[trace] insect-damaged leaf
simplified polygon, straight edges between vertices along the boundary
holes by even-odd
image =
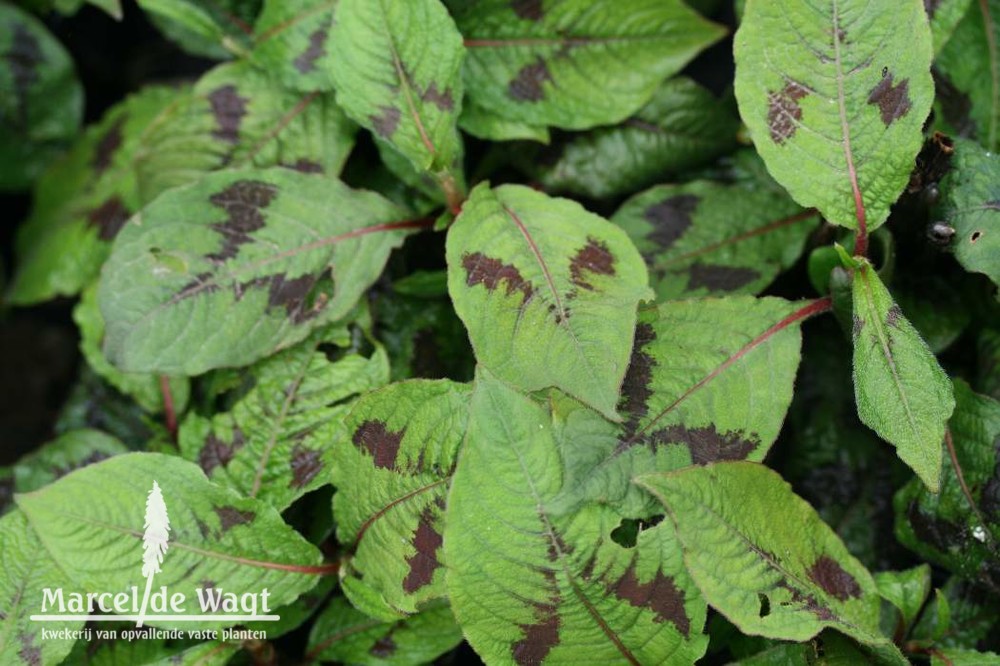
[[[102,275],[98,297],[106,325],[105,351],[109,359],[123,370],[195,375],[216,367],[245,365],[305,338],[313,328],[344,316],[381,272],[390,250],[400,244],[412,222],[402,222],[404,211],[374,193],[352,190],[337,180],[315,177],[279,167],[266,170],[226,171],[211,174],[195,184],[166,192],[123,230]]]
[[[923,558],[946,567],[962,577],[993,591],[1000,592],[1000,402],[976,393],[963,381],[955,380],[954,387],[957,405],[949,424],[958,470],[947,453],[944,458],[940,492],[934,495],[914,479],[897,494],[894,500],[896,514],[896,534],[900,541]],[[970,494],[962,489],[963,481]]]
[[[445,515],[445,500],[468,419],[470,386],[447,381],[416,380],[399,383],[368,395],[359,401],[347,420],[348,437],[337,441],[332,479],[338,490],[333,501],[339,541],[353,549],[353,555],[341,572],[341,584],[354,605],[371,615],[388,620],[412,613],[429,600],[445,596],[445,562],[441,547]]]
[[[646,191],[625,202],[611,219],[627,231],[646,260],[658,299],[674,299],[680,297],[760,292],[782,271],[797,262],[809,233],[816,227],[818,216],[814,211],[804,211],[781,192],[753,185],[724,185],[708,181],[695,181],[684,185],[661,185]]]
[[[539,153],[528,153],[522,160],[531,174],[550,190],[568,191],[596,198],[603,198],[629,192],[690,169],[710,163],[720,155],[735,146],[739,124],[731,94],[727,100],[722,100],[686,77],[676,77],[663,84],[643,108],[617,126],[597,129]]]
[[[939,125],[948,133],[976,139],[989,151],[1000,149],[1000,55],[1000,0],[974,0],[936,60],[934,74],[937,91],[936,107]]]
[[[931,351],[895,303],[873,267],[864,259],[854,272],[852,289],[855,399],[861,420],[881,437],[896,447],[899,457],[912,468],[932,492],[938,491],[941,469],[941,450],[946,423],[955,405],[950,382]]]
[[[416,666],[432,663],[441,655],[456,646],[462,639],[462,633],[446,603],[431,604],[420,613],[405,619],[386,621],[374,619],[357,610],[342,596],[333,599],[318,617],[310,633],[307,654],[315,659],[330,662],[381,666],[385,665]]]
[[[703,19],[680,0],[572,0],[536,1],[482,0],[471,2],[448,0],[468,50],[464,76],[471,103],[503,117],[536,126],[550,125],[578,130],[621,121],[639,110],[651,97],[663,80],[679,71],[696,54],[720,38],[724,29]]]
[[[450,169],[461,148],[456,126],[463,98],[461,67],[464,54],[461,37],[448,13],[438,0],[338,0],[332,32],[333,75],[338,101],[352,118],[395,147],[412,162],[416,169],[439,172]]]
[[[44,623],[30,621],[29,616],[40,612],[39,604],[45,588],[61,588],[65,595],[83,591],[66,576],[47,553],[22,512],[15,511],[0,519],[0,662],[6,665],[36,666],[60,663],[71,650],[76,639],[60,637],[60,631],[74,632],[83,628],[84,619]],[[54,635],[42,638],[43,628]]]
[[[343,420],[356,396],[379,387],[388,381],[389,367],[385,353],[380,347],[368,357],[351,349],[351,338],[348,329],[316,330],[307,340],[257,363],[246,371],[244,380],[253,385],[230,409],[217,411],[209,418],[193,413],[180,426],[178,441],[183,457],[199,464],[209,479],[283,510],[299,497],[331,481],[334,444],[350,439]]]
[[[83,468],[36,492],[17,496],[17,501],[51,557],[75,584],[89,590],[123,590],[136,586],[142,589],[144,502],[155,480],[161,486],[170,521],[169,548],[155,577],[156,584],[186,595],[186,614],[201,614],[196,589],[209,587],[237,592],[269,590],[269,607],[275,608],[292,601],[315,585],[321,556],[318,550],[285,524],[275,509],[260,501],[241,497],[235,492],[207,481],[198,466],[174,456],[149,453],[124,454]],[[168,620],[156,624],[169,626]]]
[[[5,2],[0,8],[0,190],[25,188],[33,183],[48,163],[52,161],[79,130],[83,112],[83,92],[68,53],[38,19]]]
[[[708,638],[701,633],[707,608],[684,570],[674,532],[667,523],[641,533],[634,548],[622,547],[610,537],[622,518],[607,504],[590,504],[573,513],[556,511],[571,453],[559,447],[553,436],[554,419],[542,408],[482,371],[473,394],[469,428],[448,499],[448,515],[444,538],[448,591],[457,618],[468,640],[487,662],[527,664],[552,663],[692,663],[704,653]]]
[[[775,179],[802,205],[817,208],[830,222],[854,229],[865,219],[870,231],[885,222],[890,207],[905,187],[922,143],[922,128],[935,93],[929,70],[933,51],[927,17],[922,0],[845,0],[816,6],[808,0],[780,0],[750,3],[735,40],[736,92],[742,117],[753,134],[755,145]]]
[[[746,633],[787,640],[805,641],[829,626],[866,643],[875,644],[889,642],[879,635],[879,595],[871,575],[850,553],[835,534],[806,502],[791,492],[790,486],[772,471],[760,464],[745,462],[724,462],[702,467],[692,467],[672,473],[640,475],[635,481],[659,498],[676,527],[686,566],[708,602]]]
[[[260,14],[254,26],[255,35],[250,60],[254,65],[273,74],[291,89],[308,92],[315,91],[329,91],[333,89],[332,70],[334,58],[330,41],[334,10],[339,0],[265,0]]]
[[[94,279],[108,254],[110,243],[131,215],[141,207],[133,164],[148,125],[184,91],[160,87],[149,87],[112,108],[98,123],[87,130],[76,142],[69,153],[50,167],[35,185],[33,213],[17,233],[17,270],[7,297],[12,303],[26,305],[46,300],[58,295],[74,295]]]
[[[155,123],[145,135],[136,162],[141,201],[147,203],[169,188],[196,180],[206,173],[224,168],[283,166],[306,173],[338,175],[352,148],[357,127],[335,104],[333,93],[304,93],[287,90],[269,73],[259,71],[241,61],[218,66],[199,79],[190,95],[184,96]]]
[[[941,218],[954,228],[955,233],[951,246],[959,263],[969,271],[986,274],[995,284],[1000,285],[1000,183],[1000,157],[984,150],[972,141],[957,139],[952,160],[952,168],[941,182]]]
[[[457,312],[467,327],[478,361],[501,378],[529,391],[556,386],[612,418],[628,360],[638,300],[651,297],[643,260],[622,230],[570,200],[552,198],[523,186],[510,185],[492,189],[486,183],[476,188],[447,235],[448,287]]]

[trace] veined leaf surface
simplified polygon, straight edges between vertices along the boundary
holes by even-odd
[[[866,643],[889,643],[878,634],[879,594],[870,573],[849,553],[841,541],[806,502],[792,493],[789,484],[763,465],[746,462],[725,462],[702,467],[691,467],[674,473],[641,475],[635,480],[661,500],[677,530],[686,565],[710,605],[717,609],[745,633],[803,642],[830,626]],[[773,507],[782,507],[782,518],[776,521]]]
[[[640,109],[664,80],[678,71],[697,54],[724,35],[723,28],[702,18],[680,0],[563,0],[516,2],[505,0],[448,0],[468,50],[464,76],[471,102],[508,119],[538,126],[550,125],[570,129],[582,129],[619,122]]]
[[[331,481],[335,446],[350,437],[343,421],[354,397],[388,383],[389,369],[385,351],[378,347],[369,358],[351,349],[351,333],[345,328],[331,330],[319,329],[303,342],[259,362],[247,370],[244,381],[252,381],[252,387],[229,410],[220,410],[209,418],[193,413],[184,420],[178,434],[179,447],[184,457],[198,463],[211,480],[268,503],[280,511],[306,493]]]
[[[71,650],[76,640],[56,636],[42,638],[42,628],[55,633],[64,630],[72,632],[83,628],[84,620],[67,620],[49,623],[32,622],[29,615],[40,614],[44,588],[62,588],[64,595],[84,591],[69,580],[47,553],[22,512],[14,511],[0,519],[0,662],[6,665],[34,666],[60,663]]]
[[[427,601],[445,596],[445,562],[441,547],[445,516],[445,501],[468,420],[470,386],[447,381],[416,380],[398,383],[363,397],[352,411],[345,424],[350,436],[337,441],[332,479],[338,490],[333,501],[340,542],[351,546],[354,553],[341,572],[341,585],[355,606],[373,616],[389,620],[413,613]]]
[[[222,59],[231,57],[234,51],[242,51],[248,47],[254,19],[260,8],[261,0],[137,0],[137,4],[147,13],[151,21],[168,37],[185,50],[195,55],[211,58]]]
[[[643,260],[622,230],[567,199],[556,199],[522,186],[508,185],[493,189],[484,183],[476,188],[447,234],[448,287],[457,312],[466,325],[478,361],[502,379],[529,391],[555,386],[615,419],[615,406],[628,361],[637,302],[651,296]]]
[[[241,497],[234,491],[209,482],[197,466],[178,457],[149,453],[120,455],[79,470],[36,492],[16,496],[18,503],[50,555],[75,584],[90,590],[122,590],[145,585],[142,572],[144,501],[155,479],[162,488],[170,523],[169,547],[155,580],[157,585],[167,586],[171,593],[183,593],[187,599],[186,614],[201,614],[195,589],[212,587],[239,593],[270,590],[269,605],[272,609],[291,602],[314,586],[323,571],[320,552],[284,523],[275,509],[260,501]]]
[[[102,276],[98,298],[106,324],[105,353],[122,370],[195,375],[216,367],[245,365],[305,338],[312,329],[345,315],[382,270],[389,253],[417,223],[403,222],[404,211],[376,194],[352,190],[337,180],[320,178],[281,168],[216,172],[194,184],[165,193],[133,220],[121,233]]]
[[[873,267],[862,259],[853,276],[853,359],[855,394],[860,419],[881,437],[896,447],[899,457],[912,468],[932,492],[937,492],[940,482],[942,445],[946,425],[955,405],[950,382],[931,351],[895,303]]]
[[[735,42],[736,92],[742,117],[753,134],[755,145],[773,175],[800,205],[817,208],[829,222],[856,229],[865,223],[869,232],[882,224],[907,183],[922,142],[922,128],[935,94],[930,72],[933,44],[922,0],[839,0],[817,4],[806,0],[750,0]]]
[[[303,172],[338,176],[353,146],[357,127],[335,103],[333,94],[295,92],[287,89],[271,74],[257,70],[244,61],[219,65],[200,78],[189,95],[183,97],[156,121],[146,134],[136,156],[136,169],[141,201],[146,205],[167,189],[194,181],[209,172],[224,168],[284,166]]]
[[[610,537],[622,518],[606,504],[591,504],[574,512],[560,513],[551,508],[563,489],[564,460],[553,436],[553,421],[541,407],[482,371],[475,384],[468,432],[448,499],[448,519],[444,536],[448,590],[455,614],[471,644],[487,662],[529,664],[618,663],[692,663],[703,655],[708,640],[702,633],[706,608],[680,560],[676,536],[668,522],[641,533],[634,549],[621,546]]]
[[[440,172],[450,169],[461,149],[456,127],[463,97],[461,69],[464,52],[462,41],[454,22],[439,0],[338,0],[331,37],[333,58],[332,73],[338,101],[352,118],[394,146],[411,161],[417,170]]]
[[[333,90],[332,69],[333,56],[330,41],[334,10],[339,0],[264,0],[263,7],[254,27],[255,33],[250,61],[255,65],[274,74],[287,86],[294,90],[308,92]]]
[[[626,201],[611,219],[627,231],[646,260],[658,298],[665,300],[685,297],[760,292],[782,271],[797,262],[809,233],[816,227],[818,216],[815,211],[804,211],[781,192],[751,184],[729,186],[707,181],[696,181],[682,185],[662,185],[654,187]]]

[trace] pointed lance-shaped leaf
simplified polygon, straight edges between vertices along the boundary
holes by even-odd
[[[38,19],[8,2],[0,6],[0,190],[17,190],[30,186],[49,163],[55,159],[79,130],[83,114],[83,92],[69,54]]]
[[[534,1],[484,0],[447,0],[469,51],[463,74],[471,102],[501,117],[531,125],[583,129],[620,122],[642,108],[665,79],[680,71],[696,54],[724,36],[723,28],[704,19],[680,0],[568,0]]]
[[[217,172],[192,185],[166,192],[123,230],[102,275],[98,298],[106,324],[105,353],[122,370],[195,375],[216,367],[245,365],[306,338],[314,328],[344,316],[381,272],[390,250],[400,244],[407,231],[423,224],[405,220],[405,211],[374,193],[352,190],[339,181],[315,177],[279,167],[266,170],[238,170]]]
[[[940,183],[941,198],[940,209],[942,219],[956,231],[950,244],[956,258],[966,270],[985,274],[996,284],[1000,285],[1000,157],[969,140],[956,139],[951,169]]]
[[[864,423],[896,448],[900,458],[913,469],[932,492],[937,492],[940,482],[942,445],[946,425],[955,405],[951,384],[933,354],[893,300],[877,273],[868,261],[861,258],[852,280],[853,320],[853,373],[858,414]]]
[[[123,590],[136,585],[141,591],[145,583],[140,565],[143,547],[144,499],[154,479],[162,483],[163,496],[170,509],[171,537],[170,548],[155,582],[194,601],[197,589],[209,588],[252,591],[269,590],[269,604],[272,609],[291,602],[316,584],[318,574],[327,573],[318,550],[284,523],[275,508],[207,481],[198,466],[173,456],[150,453],[134,453],[115,457],[79,470],[38,491],[17,496],[18,507],[25,513],[48,553],[75,583],[89,590]],[[200,614],[200,605],[192,601],[185,607],[188,614]],[[156,625],[170,626],[169,621],[160,621]]]
[[[676,534],[667,522],[641,533],[633,548],[621,546],[611,536],[623,519],[608,503],[590,503],[575,511],[559,511],[560,495],[573,489],[564,487],[564,471],[572,462],[571,448],[561,448],[553,436],[555,420],[545,409],[481,370],[473,395],[468,432],[450,490],[444,541],[449,596],[457,619],[470,643],[487,663],[539,664],[544,663],[694,663],[708,647],[703,630],[707,608],[681,563]]]
[[[806,0],[750,1],[735,41],[736,93],[742,117],[752,133],[756,147],[774,177],[800,205],[817,208],[828,221],[848,228],[873,230],[886,220],[890,207],[905,188],[922,143],[922,128],[935,93],[930,73],[932,47],[927,15],[921,0],[845,0],[817,5]]]
[[[818,215],[815,211],[803,210],[782,192],[752,183],[727,185],[706,181],[696,181],[682,185],[659,185],[639,194],[625,202],[611,219],[627,231],[646,260],[658,299],[667,300],[687,297],[761,292],[779,273],[798,261],[808,236],[816,227]]]
[[[61,663],[71,650],[75,640],[72,633],[83,628],[84,619],[68,619],[46,623],[31,621],[30,615],[42,613],[60,614],[59,607],[40,608],[44,589],[62,589],[63,599],[74,593],[82,593],[83,589],[73,583],[47,553],[22,512],[16,510],[0,519],[0,663],[12,666],[32,666]],[[43,628],[53,635],[43,637]]]
[[[622,230],[570,200],[553,198],[523,186],[509,185],[490,190],[488,183],[477,186],[447,234],[448,286],[456,311],[467,327],[478,362],[502,379],[529,391],[555,386],[614,419],[620,386],[626,370],[638,301],[651,297],[645,266],[640,255]]]
[[[866,644],[889,643],[879,633],[879,594],[870,574],[847,550],[843,543],[806,502],[797,496],[780,476],[760,464],[740,461],[690,467],[676,472],[641,475],[635,481],[655,495],[665,506],[670,519],[676,526],[686,566],[709,604],[723,614],[744,633],[785,640],[804,641],[830,626]],[[774,520],[779,511],[783,519]]]
[[[301,343],[254,364],[243,375],[242,380],[253,386],[227,409],[220,409],[209,417],[193,413],[184,420],[178,432],[178,444],[183,457],[198,463],[210,479],[283,510],[304,494],[329,483],[334,465],[334,446],[351,438],[343,422],[355,397],[388,383],[389,365],[385,352],[380,347],[366,355],[353,347],[349,329],[338,327],[317,330]]]
[[[461,74],[464,52],[460,33],[440,0],[339,0],[331,29],[332,73],[339,103],[353,119],[396,148],[411,161],[418,171],[442,172],[450,169],[460,150],[457,123],[464,95]]]
[[[446,596],[444,581],[446,562],[441,548],[445,522],[446,499],[459,448],[465,435],[471,387],[449,381],[412,380],[395,384],[361,398],[345,422],[350,436],[337,442],[332,479],[337,488],[333,506],[340,542],[351,547],[352,554],[341,571],[341,585],[356,607],[372,616],[389,620],[413,613],[430,600]]]

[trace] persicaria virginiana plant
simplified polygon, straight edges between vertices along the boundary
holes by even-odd
[[[219,62],[191,80],[150,81],[81,131],[82,92],[72,60],[48,27],[83,0],[0,3],[0,182],[6,189],[33,188],[33,207],[18,231],[4,304],[15,309],[69,297],[85,364],[51,441],[0,473],[0,664],[198,663],[501,664],[1000,664],[1000,220],[1000,0],[397,0],[138,0],[139,7],[180,49]],[[42,630],[80,630],[85,621],[32,622],[45,587],[78,593],[143,587],[143,507],[154,480],[169,515],[169,543],[152,585],[179,592],[268,590],[277,622],[242,622],[267,638],[118,641],[43,638]],[[119,0],[89,0],[114,16]]]

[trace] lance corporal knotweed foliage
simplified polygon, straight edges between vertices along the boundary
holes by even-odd
[[[183,50],[217,62],[193,80],[152,80],[81,129],[82,90],[71,57],[49,29],[84,0],[0,3],[0,185],[9,190],[33,188],[33,208],[18,230],[6,308],[71,299],[84,364],[78,388],[55,424],[56,438],[0,474],[0,664],[198,663],[501,664],[1000,664],[1000,168],[1000,0],[138,0],[148,19]],[[74,592],[149,586],[143,562],[155,562],[155,585],[178,591],[269,592],[277,623],[248,623],[268,640],[80,641],[44,638],[32,615],[45,587]],[[152,486],[170,538],[143,556],[144,506]],[[119,0],[89,0],[114,17]],[[80,620],[45,627],[79,630]]]

